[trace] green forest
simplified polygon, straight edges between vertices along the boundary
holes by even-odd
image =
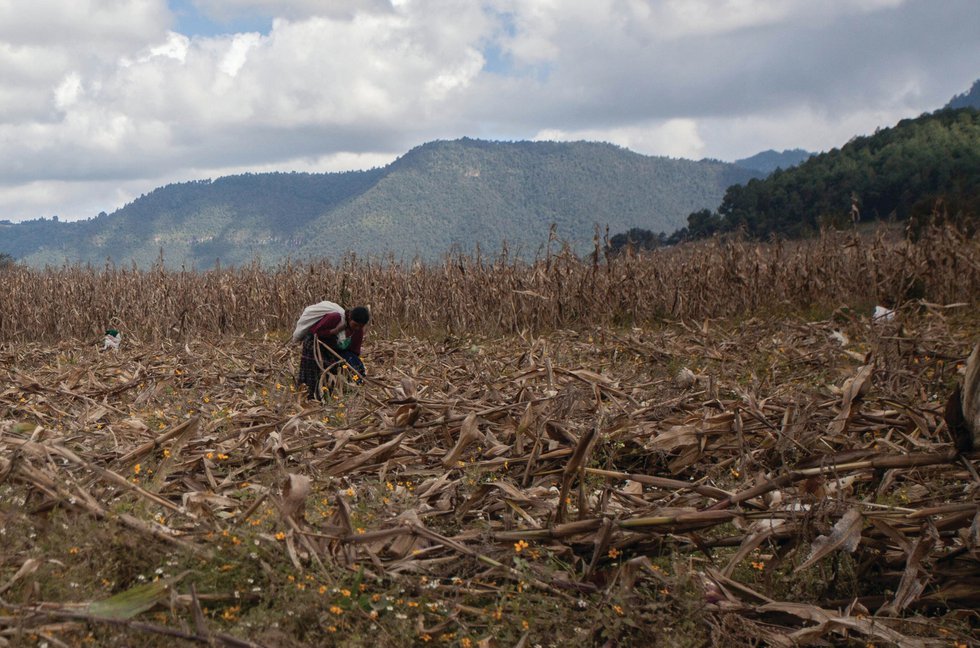
[[[972,108],[946,109],[899,122],[895,127],[877,130],[873,135],[856,137],[842,147],[811,157],[796,167],[776,170],[769,176],[729,187],[717,210],[703,209],[689,214],[687,226],[668,235],[635,229],[615,235],[611,247],[618,248],[630,241],[635,246],[648,248],[737,230],[757,239],[774,235],[793,238],[813,235],[824,227],[839,227],[880,220],[910,221],[914,229],[933,214],[957,223],[973,222],[980,213],[980,112]]]

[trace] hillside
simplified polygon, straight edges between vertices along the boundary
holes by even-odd
[[[771,173],[777,169],[786,169],[798,165],[815,154],[798,148],[780,152],[770,149],[756,154],[747,158],[740,159],[733,162],[738,166],[765,174]]]
[[[776,171],[765,179],[757,179],[729,188],[717,213],[701,212],[691,214],[685,236],[695,239],[715,232],[743,229],[751,236],[766,237],[774,233],[789,236],[803,236],[816,232],[821,226],[848,224],[855,216],[861,221],[891,218],[900,220],[925,217],[936,210],[954,220],[975,218],[980,212],[980,112],[967,108],[959,110],[944,110],[899,122],[895,127],[880,130],[870,136],[855,138],[842,147],[813,157],[794,168]]]
[[[43,220],[0,225],[0,250],[34,266],[72,262],[102,264],[107,260],[148,266],[163,254],[166,265],[209,268],[219,260],[224,265],[248,263],[257,258],[264,263],[353,253],[371,256],[387,254],[436,260],[449,249],[497,249],[506,241],[510,247],[531,256],[546,241],[553,222],[562,238],[583,247],[591,241],[596,224],[617,231],[639,226],[668,232],[680,227],[691,210],[717,207],[728,185],[756,177],[760,174],[718,161],[693,161],[640,155],[612,145],[596,143],[490,142],[465,139],[422,144],[382,169],[326,174],[281,173],[244,175],[164,186],[112,213],[74,224]]]

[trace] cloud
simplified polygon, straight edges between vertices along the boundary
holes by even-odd
[[[640,153],[690,159],[702,158],[705,144],[700,134],[697,122],[689,119],[671,119],[661,122],[655,122],[611,129],[588,129],[573,131],[546,129],[538,133],[533,139],[543,141],[572,141],[577,140],[609,142]]]
[[[348,19],[359,14],[389,12],[396,6],[407,4],[407,0],[400,2],[390,2],[386,0],[206,0],[191,0],[200,12],[220,21],[231,21],[247,16],[255,15],[286,18],[292,20],[314,17],[325,17]]]
[[[519,0],[274,0],[39,0],[29,3],[0,0],[0,147],[0,219],[54,215],[77,219],[117,208],[121,196],[139,195],[165,183],[219,175],[230,170],[341,170],[335,166],[390,159],[425,141],[465,136],[495,139],[593,139],[609,141],[646,154],[734,159],[768,148],[828,149],[852,137],[938,107],[973,83],[980,58],[975,0],[946,0],[941,7],[925,0]],[[197,18],[212,25],[206,31],[174,30]]]

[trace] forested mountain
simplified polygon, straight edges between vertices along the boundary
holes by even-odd
[[[717,207],[728,185],[746,181],[761,174],[717,161],[693,161],[640,155],[616,146],[601,143],[491,142],[463,138],[455,141],[439,141],[421,145],[382,169],[326,174],[285,173],[251,174],[169,185],[155,190],[115,212],[81,222],[63,223],[44,219],[15,224],[0,222],[0,251],[32,265],[111,261],[148,266],[162,254],[167,265],[206,268],[216,264],[242,264],[258,258],[265,263],[322,256],[394,254],[435,260],[454,247],[470,251],[477,244],[494,251],[506,240],[513,250],[532,254],[546,241],[553,222],[561,238],[573,243],[589,244],[596,224],[617,231],[637,226],[671,231],[683,225],[691,210]]]
[[[736,165],[765,174],[771,173],[777,169],[787,169],[797,165],[815,154],[798,148],[780,152],[770,149],[756,154],[747,158],[740,159],[735,161]]]
[[[845,224],[855,218],[861,221],[883,218],[903,219],[927,215],[937,210],[953,219],[975,218],[980,212],[980,112],[967,108],[959,110],[944,110],[899,122],[895,127],[880,130],[870,136],[855,138],[842,147],[813,157],[794,168],[776,171],[770,176],[730,187],[716,213],[705,210],[691,214],[681,237],[696,238],[717,232],[743,229],[751,236],[764,237],[774,233],[789,236],[802,236],[816,232],[822,225]]]

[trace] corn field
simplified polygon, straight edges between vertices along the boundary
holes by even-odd
[[[3,273],[0,326],[0,646],[327,646],[609,646],[824,645],[968,648],[980,627],[980,238],[934,227],[914,242],[888,231],[825,234],[818,240],[761,244],[732,239],[608,257],[599,241],[592,257],[578,258],[557,240],[537,260],[449,255],[437,266],[347,257],[339,262],[187,272],[117,268],[12,269]],[[322,400],[309,400],[295,382],[299,346],[283,344],[304,306],[325,298],[375,310],[365,347],[365,380],[331,382]],[[111,326],[124,333],[118,349],[103,348],[103,331]]]
[[[554,240],[544,254],[531,262],[511,257],[505,249],[494,257],[448,255],[435,266],[389,259],[362,259],[352,255],[340,260],[264,268],[258,265],[201,272],[167,270],[160,265],[147,270],[110,266],[101,269],[72,266],[40,270],[13,268],[4,272],[0,312],[0,342],[98,337],[111,325],[127,337],[145,341],[231,334],[253,336],[288,330],[306,305],[328,298],[346,305],[369,304],[374,314],[373,334],[387,336],[437,331],[455,335],[530,333],[597,325],[637,325],[660,321],[738,316],[816,308],[895,306],[921,297],[936,303],[976,302],[980,294],[980,237],[936,226],[914,242],[881,230],[871,235],[830,232],[810,241],[761,243],[722,239],[643,253],[608,256],[597,238],[595,252],[583,260]]]

